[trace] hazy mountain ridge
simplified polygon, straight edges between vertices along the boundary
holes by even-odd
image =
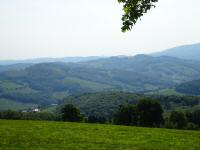
[[[197,60],[200,61],[200,43],[196,44],[186,45],[181,46],[168,49],[160,52],[154,53],[153,52],[152,56],[168,56],[175,57],[183,59]]]
[[[6,65],[21,64],[33,64],[46,63],[61,62],[66,62],[66,63],[70,62],[74,62],[74,63],[78,62],[82,62],[87,61],[100,59],[105,57],[101,56],[103,57],[99,56],[92,56],[80,57],[76,56],[78,57],[72,57],[56,58],[37,58],[33,59],[17,60],[0,60],[0,65]]]
[[[21,64],[17,64],[5,65],[0,65],[0,72],[8,71],[15,70],[21,70],[29,67],[34,64],[23,63],[19,63]]]

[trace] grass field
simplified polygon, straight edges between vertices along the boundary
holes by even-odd
[[[42,149],[53,150],[59,149],[72,150],[93,150],[97,149],[104,150],[200,150],[200,131],[184,131],[178,130],[158,129],[142,128],[119,126],[76,123],[51,122],[37,121],[14,121],[0,120],[0,149],[4,150],[11,149],[28,150],[35,149],[44,150]]]

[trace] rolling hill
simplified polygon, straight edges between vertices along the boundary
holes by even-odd
[[[200,95],[200,80],[193,80],[195,81],[186,82],[181,84],[177,86],[176,87],[176,91],[179,91],[177,92],[193,95]]]
[[[26,103],[46,105],[54,103],[58,103],[65,97],[79,93],[89,93],[111,91],[144,92],[173,87],[179,84],[190,81],[199,79],[200,73],[200,62],[180,59],[166,56],[155,57],[144,55],[138,55],[134,57],[116,57],[106,58],[84,62],[74,63],[44,63],[32,65],[24,69],[5,71],[0,73],[0,98],[8,99],[14,101]]]
[[[71,74],[71,70],[75,70],[68,65],[63,63],[46,63],[44,64],[37,64],[23,70],[18,70],[8,71],[0,73],[0,97],[3,98],[12,100],[20,102],[29,103],[43,104],[59,103],[57,102],[70,94],[88,92],[94,92],[107,90],[112,88],[112,86],[105,84],[91,81],[83,79],[76,77]],[[78,75],[78,70],[76,72]]]
[[[196,60],[200,61],[200,43],[197,44],[190,45],[186,45],[173,48],[172,48],[159,52],[151,54],[154,56],[168,56],[180,58],[185,59]]]
[[[138,56],[130,57],[112,57],[108,59],[103,59],[81,63],[88,67],[98,69],[103,69],[110,73],[113,77],[119,81],[123,82],[132,87],[131,90],[134,90],[133,87],[136,87],[136,91],[139,91],[139,89],[144,90],[148,90],[148,84],[153,90],[153,86],[159,87],[160,88],[170,86],[181,83],[185,81],[191,81],[192,78],[198,78],[197,74],[198,75],[200,70],[199,66],[200,62],[196,61],[186,60],[176,58],[165,56],[155,57],[144,55],[136,55]]]
[[[66,97],[63,101],[60,106],[56,107],[60,109],[61,109],[64,104],[72,104],[80,109],[82,113],[86,116],[94,115],[103,117],[107,119],[108,120],[112,119],[113,115],[118,109],[120,105],[135,104],[140,100],[144,98],[148,98],[158,100],[162,106],[165,111],[165,113],[171,110],[178,109],[191,109],[200,105],[200,97],[192,96],[188,96],[168,95],[151,95],[137,94],[126,92],[100,92],[98,93],[90,93],[78,94]]]

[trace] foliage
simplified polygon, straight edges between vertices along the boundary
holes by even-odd
[[[7,149],[18,149],[22,150],[33,149],[37,149],[60,150],[66,149],[81,150],[85,149],[90,150],[95,150],[99,149],[104,150],[165,150],[172,150],[170,149],[179,150],[200,150],[200,137],[199,139],[200,131],[189,131],[175,130],[146,128],[130,127],[123,126],[103,125],[76,123],[55,122],[37,121],[16,121],[0,120],[0,149],[4,150]]]
[[[91,115],[90,117],[89,115],[87,119],[86,117],[86,122],[89,123],[98,123],[102,124],[106,123],[106,118],[104,117]]]
[[[199,97],[191,96],[174,96],[154,95],[149,95],[137,94],[125,92],[102,92],[98,93],[91,93],[79,94],[71,96],[68,97],[64,99],[63,104],[72,104],[77,107],[80,108],[81,112],[86,116],[95,115],[104,117],[108,120],[111,120],[114,113],[117,112],[119,105],[137,104],[138,101],[144,98],[153,99],[155,99],[159,101],[162,106],[164,110],[170,111],[174,109],[178,109],[187,108],[193,109],[193,107],[199,105],[200,99]]]
[[[186,115],[189,122],[196,124],[200,127],[200,109],[196,110],[195,110],[187,113]]]
[[[51,113],[41,112],[24,112],[9,110],[5,111],[1,111],[0,114],[0,119],[5,119],[20,120],[47,120],[51,121],[60,120],[59,116],[55,114]]]
[[[136,103],[140,98],[141,96],[140,94],[136,94],[124,92],[102,92],[100,93],[96,93],[80,94],[68,97],[63,101],[63,104],[72,104],[77,107],[80,108],[81,112],[86,116],[98,116],[105,117],[108,121],[112,119],[113,113],[115,113],[117,110],[119,106],[119,105],[132,104]]]
[[[68,105],[64,105],[62,109],[62,119],[63,121],[76,122],[80,122],[82,119],[82,117],[80,113],[80,110],[72,105],[73,104],[66,104]]]
[[[169,118],[170,122],[171,122],[177,127],[175,128],[182,129],[185,127],[186,127],[187,123],[187,119],[185,115],[186,114],[180,111],[172,111]]]
[[[189,130],[198,130],[199,128],[200,127],[196,124],[189,122],[188,124],[187,122],[186,129]]]
[[[123,125],[128,125],[128,126],[132,125],[137,126],[138,124],[138,120],[139,116],[138,111],[136,105],[129,105],[125,106],[121,105],[116,113],[115,113],[113,118],[114,124]]]
[[[158,95],[154,94],[156,95],[150,95],[147,97],[151,98],[159,100],[159,101],[165,110],[171,110],[184,107],[188,107],[191,108],[195,106],[199,105],[200,101],[200,97],[194,96],[187,96],[171,95]]]
[[[139,102],[137,106],[139,114],[139,123],[141,126],[152,127],[159,127],[162,123],[163,125],[164,120],[162,114],[163,114],[163,110],[159,102],[155,100],[144,99],[140,101]]]
[[[124,4],[123,6],[124,14],[122,18],[123,23],[122,30],[124,32],[128,30],[131,30],[132,27],[138,20],[139,19],[149,10],[153,7],[155,7],[154,3],[159,1],[157,0],[119,0],[117,1]]]

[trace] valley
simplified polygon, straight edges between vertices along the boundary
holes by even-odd
[[[71,63],[58,62],[54,63],[42,63],[29,66],[16,70],[2,71],[0,74],[0,98],[8,99],[13,101],[43,105],[49,105],[55,103],[59,103],[68,96],[76,94],[101,92],[110,91],[122,91],[136,93],[147,93],[157,91],[161,91],[165,89],[177,89],[178,85],[190,81],[197,80],[200,75],[200,62],[180,59],[166,56],[154,57],[146,55],[138,55],[133,57],[116,57],[104,58],[85,62]],[[188,94],[187,92],[182,92]]]

